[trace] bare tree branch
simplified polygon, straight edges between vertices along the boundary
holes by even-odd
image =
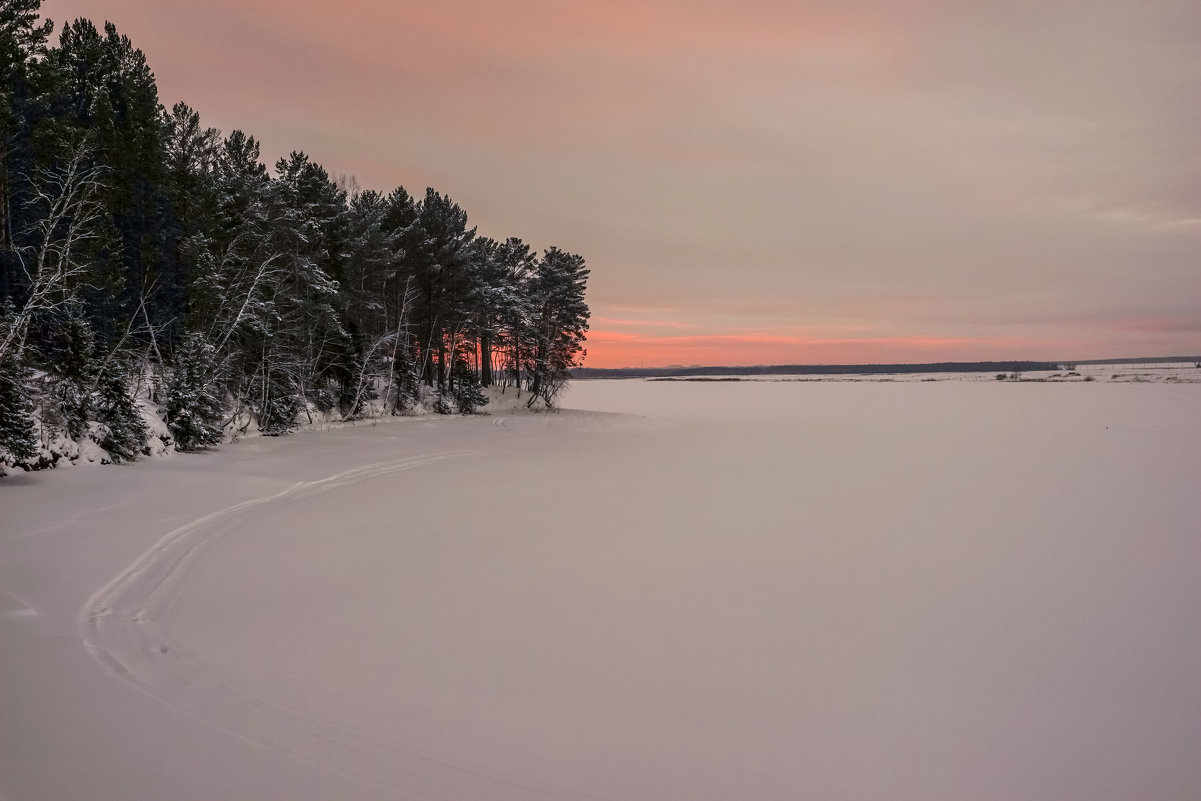
[[[33,221],[26,232],[36,240],[36,244],[14,250],[30,286],[29,297],[0,339],[0,358],[10,355],[20,357],[24,351],[29,325],[35,313],[63,307],[75,299],[76,286],[87,271],[87,265],[77,257],[80,246],[99,237],[98,224],[103,214],[103,208],[97,198],[105,185],[99,180],[104,168],[86,165],[91,151],[85,141],[76,147],[65,167],[60,170],[38,169],[32,177],[33,193],[30,205],[44,208],[44,213]]]

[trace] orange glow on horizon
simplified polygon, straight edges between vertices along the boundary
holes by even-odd
[[[1078,343],[1010,338],[975,338],[907,336],[847,338],[761,334],[732,334],[653,337],[618,331],[595,330],[588,333],[586,367],[603,368],[640,367],[663,367],[671,365],[736,366],[792,364],[930,363],[952,361],[1000,361],[1047,358],[1041,354],[1055,352],[1062,356],[1078,347]]]
[[[103,16],[86,0],[42,0],[40,13],[61,25],[78,16],[112,21],[149,59],[163,104],[185,101],[200,113],[202,125],[254,135],[267,165],[297,149],[331,172],[384,194],[401,185],[417,198],[430,185],[462,204],[481,235],[521,238],[537,251],[554,244],[585,257],[591,270],[586,367],[1079,360],[1200,353],[1201,230],[1193,197],[1195,142],[1178,109],[1191,108],[1188,80],[1198,62],[1189,28],[1154,2],[1093,19],[1087,46],[1073,49],[1073,80],[1039,80],[1063,66],[1062,40],[1078,44],[1079,19],[998,4],[753,2],[741,5],[683,0],[500,4],[478,0],[417,4],[362,0],[337,10],[317,0],[214,0],[201,4],[106,0]]]

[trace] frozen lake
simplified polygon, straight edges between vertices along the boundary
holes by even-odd
[[[1201,796],[1201,384],[1165,382],[1000,383],[990,378],[930,381],[575,382],[561,414],[411,420],[254,441],[117,468],[64,470],[0,481],[0,799],[492,799],[957,801],[1147,801]]]

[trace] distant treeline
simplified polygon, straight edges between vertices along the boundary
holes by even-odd
[[[138,386],[165,410],[179,446],[210,445],[232,418],[252,420],[265,433],[286,433],[307,410],[333,411],[345,418],[397,411],[422,403],[447,412],[481,403],[479,384],[520,383],[549,406],[582,354],[590,314],[584,298],[588,273],[582,257],[552,246],[539,255],[517,237],[498,240],[478,235],[461,206],[431,188],[422,193],[359,191],[352,180],[337,179],[300,151],[266,169],[257,139],[237,129],[227,134],[202,125],[199,114],[183,103],[164,108],[146,57],[109,22],[101,30],[85,18],[68,23],[51,45],[52,22],[39,19],[40,0],[3,0],[0,10],[0,458],[18,462],[35,449],[33,424],[77,438],[96,431],[114,458],[129,458],[141,448],[134,398]]]
[[[628,368],[605,369],[601,368],[577,368],[571,371],[572,378],[636,378],[714,376],[797,375],[885,374],[1042,371],[1059,369],[1060,363],[1028,361],[984,362],[946,362],[923,364],[812,365],[766,365],[745,367],[729,366],[702,367]]]
[[[1078,365],[1109,365],[1132,364],[1155,364],[1178,363],[1189,363],[1194,364],[1201,363],[1201,356],[1175,356],[1171,357],[1150,357],[1128,358],[1118,358],[1091,360],[1079,360],[1072,363]]]

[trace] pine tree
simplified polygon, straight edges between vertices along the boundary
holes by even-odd
[[[584,300],[588,272],[582,257],[551,247],[537,264],[529,284],[529,301],[532,311],[531,328],[534,344],[530,367],[533,373],[532,395],[527,405],[532,407],[536,399],[541,398],[550,409],[569,377],[570,368],[578,366],[584,354],[583,344],[588,326],[589,310]]]
[[[337,277],[342,273],[347,218],[346,193],[330,180],[327,172],[302,153],[296,152],[276,164],[279,179],[273,183],[272,204],[278,214],[273,231],[273,244],[284,268],[273,298],[279,319],[272,333],[272,348],[281,354],[277,364],[287,362],[290,381],[300,401],[313,400],[320,408],[333,405],[326,386],[335,375],[349,341],[339,308],[342,288]]]
[[[467,213],[449,198],[430,188],[419,207],[417,221],[401,236],[406,263],[412,271],[418,298],[415,320],[419,346],[423,349],[423,376],[428,387],[436,385],[440,392],[446,392],[451,365],[448,357],[455,349],[466,325],[467,314],[463,302],[469,263],[473,256],[474,227],[468,228]]]
[[[220,443],[222,436],[221,424],[224,408],[215,388],[217,367],[214,348],[200,334],[192,333],[184,336],[177,351],[175,369],[168,384],[165,408],[168,425],[178,450],[189,451],[208,447]]]
[[[394,361],[394,369],[392,373],[392,385],[389,396],[393,399],[392,414],[406,414],[411,413],[420,398],[421,390],[420,378],[413,357],[407,350],[403,351],[398,350],[398,354]]]
[[[5,467],[16,465],[35,456],[38,451],[38,443],[33,420],[33,406],[28,396],[23,369],[15,358],[0,358],[0,476],[5,475]]]
[[[501,290],[495,297],[493,313],[499,318],[499,330],[508,353],[506,357],[509,373],[520,394],[521,386],[521,371],[525,358],[532,352],[530,295],[528,288],[537,258],[528,245],[518,238],[512,236],[498,246],[493,257],[504,274],[500,282]]]
[[[16,261],[13,257],[14,229],[13,177],[19,173],[21,163],[28,160],[28,106],[35,92],[31,79],[33,60],[44,55],[46,43],[53,29],[50,20],[38,21],[38,12],[41,0],[4,0],[0,5],[0,299],[11,299],[15,293]]]
[[[105,224],[87,256],[90,274],[82,290],[88,302],[86,310],[102,345],[113,342],[140,311],[157,326],[180,317],[183,289],[174,240],[178,232],[170,207],[164,141],[166,132],[154,75],[141,52],[109,22],[100,32],[90,20],[79,19],[62,27],[58,47],[50,49],[42,67],[50,116],[37,124],[37,146],[51,158],[61,160],[63,147],[86,140],[95,159],[91,166],[103,169]]]
[[[129,391],[129,376],[127,370],[115,360],[110,360],[99,368],[95,383],[95,407],[99,424],[94,435],[97,443],[109,453],[114,462],[131,461],[144,452],[149,433],[135,399]]]
[[[475,371],[470,368],[465,359],[460,357],[456,359],[452,370],[453,394],[459,414],[472,414],[479,408],[487,404],[489,400],[480,387],[480,383]]]
[[[39,334],[38,346],[47,375],[46,380],[47,390],[43,398],[43,420],[55,426],[61,425],[71,439],[78,440],[86,435],[89,420],[93,419],[93,386],[97,371],[95,352],[95,335],[91,325],[82,315],[82,311],[75,307],[69,307],[59,314],[48,316],[37,326]]]

